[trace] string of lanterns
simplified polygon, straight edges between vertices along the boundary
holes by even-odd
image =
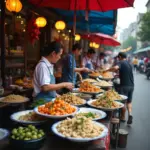
[[[89,46],[92,48],[98,49],[100,46],[100,45],[94,42],[90,42]]]

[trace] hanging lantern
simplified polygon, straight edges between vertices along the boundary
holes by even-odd
[[[20,12],[22,8],[22,2],[21,4],[20,0],[7,0],[6,3],[6,8],[11,12]]]
[[[36,25],[39,27],[45,27],[47,23],[46,19],[43,17],[38,17],[36,20]]]
[[[65,22],[63,21],[57,21],[55,24],[55,28],[58,30],[64,30],[66,26]]]
[[[95,42],[90,42],[89,46],[93,48],[95,48],[96,44]]]
[[[100,45],[99,44],[95,44],[95,48],[98,49]]]
[[[82,37],[78,34],[76,34],[75,37],[75,41],[79,41],[81,38]]]

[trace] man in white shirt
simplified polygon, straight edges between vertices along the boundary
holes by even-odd
[[[43,56],[37,65],[34,72],[34,80],[33,78],[34,90],[33,97],[35,97],[35,99],[44,99],[48,101],[49,101],[56,97],[57,95],[56,90],[63,89],[61,88],[66,88],[70,90],[73,88],[73,84],[68,82],[64,82],[59,84],[55,84],[55,79],[53,71],[53,64],[54,64],[61,58],[62,52],[62,47],[60,43],[54,41],[47,45],[43,48]]]

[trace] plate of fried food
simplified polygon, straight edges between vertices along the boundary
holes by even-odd
[[[75,115],[78,111],[79,110],[78,107],[71,105],[62,100],[56,100],[49,102],[44,105],[39,106],[35,108],[34,107],[34,112],[39,115],[42,116],[49,118],[58,119],[64,118]]]
[[[46,118],[38,115],[32,110],[24,110],[26,111],[21,111],[14,113],[10,116],[11,120],[12,120],[19,123],[27,125],[30,124],[38,125],[46,122],[47,120]]]
[[[55,123],[52,127],[52,129],[53,133],[62,138],[75,142],[87,142],[103,138],[108,134],[108,130],[107,127],[102,124],[98,122],[92,121],[92,119],[80,116],[72,118],[66,118],[68,119]]]
[[[9,94],[11,95],[9,95],[5,97],[0,98],[0,102],[7,103],[13,103],[11,104],[16,103],[14,104],[24,103],[29,101],[29,98],[21,96],[22,95]]]
[[[112,73],[113,72],[102,72],[100,73],[101,77],[98,77],[104,80],[112,80],[114,77]]]
[[[80,85],[80,89],[79,87],[78,92],[79,92],[87,94],[97,94],[102,93],[105,91],[99,88],[101,87],[98,87],[86,81],[82,82]]]
[[[89,74],[89,78],[90,77],[94,78],[101,77],[101,74],[98,72],[91,72],[93,73]]]
[[[82,99],[81,98],[77,96],[72,93],[66,93],[68,94],[63,94],[63,95],[56,98],[56,100],[62,100],[72,105],[79,106],[81,106],[86,104],[86,100]]]
[[[96,83],[97,81],[97,80],[89,78],[82,80],[82,82],[86,81],[92,83]]]

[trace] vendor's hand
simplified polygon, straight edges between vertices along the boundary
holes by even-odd
[[[87,68],[83,68],[83,72],[89,72],[91,71]]]
[[[71,90],[74,88],[73,83],[68,82],[64,82],[64,84],[63,82],[64,88]]]
[[[56,97],[60,97],[59,93],[58,95],[57,93]]]

